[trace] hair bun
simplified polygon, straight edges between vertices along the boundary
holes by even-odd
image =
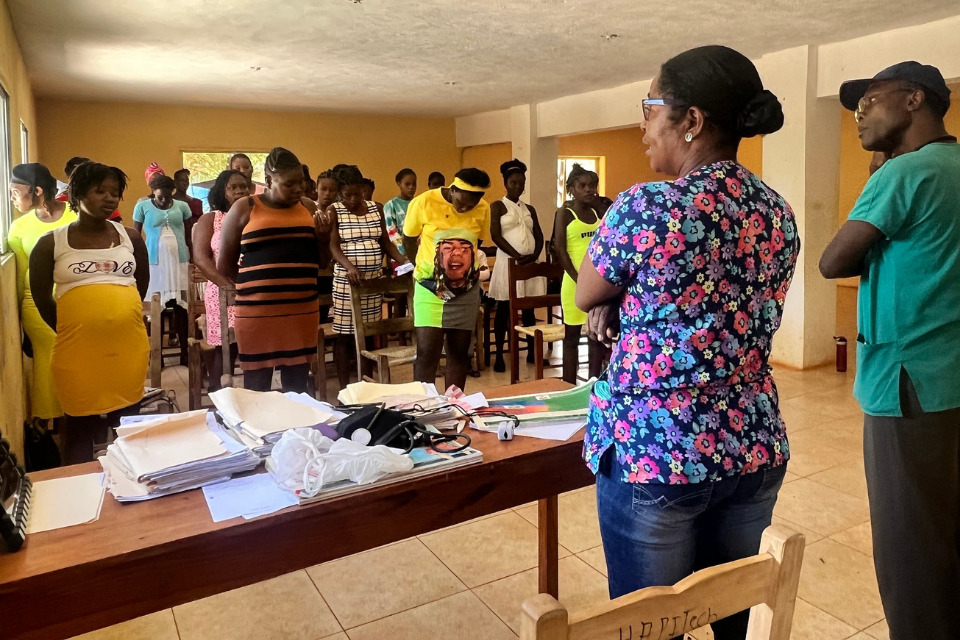
[[[763,90],[752,99],[745,106],[738,117],[736,131],[741,137],[752,137],[776,132],[783,126],[784,118],[782,106],[778,98],[768,90]]]

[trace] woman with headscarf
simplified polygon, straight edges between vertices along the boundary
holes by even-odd
[[[288,149],[277,147],[270,152],[265,162],[266,188],[262,194],[241,198],[234,202],[223,221],[217,268],[221,275],[237,283],[235,331],[245,388],[260,391],[270,391],[274,368],[279,369],[283,391],[307,392],[309,366],[317,357],[319,318],[317,279],[320,267],[329,263],[329,216],[324,212],[317,212],[316,204],[304,196],[302,162]]]
[[[33,363],[29,393],[31,414],[34,420],[42,422],[62,416],[62,411],[57,396],[51,369],[51,359],[56,333],[42,318],[32,296],[29,283],[29,258],[40,238],[49,232],[75,222],[79,217],[68,203],[56,201],[56,180],[45,166],[37,163],[16,165],[12,170],[11,193],[14,207],[23,214],[12,223],[8,235],[8,244],[17,261],[17,289],[22,327],[32,347]]]
[[[209,213],[203,215],[193,227],[194,262],[197,268],[209,281],[204,290],[204,302],[206,313],[206,342],[214,348],[203,352],[209,379],[207,389],[211,392],[220,389],[223,369],[220,311],[220,287],[233,288],[233,283],[217,271],[216,260],[219,253],[222,224],[226,213],[236,201],[249,195],[248,184],[244,175],[238,171],[226,170],[218,175],[208,195]],[[228,311],[228,325],[233,328],[235,319],[235,307],[229,306]]]
[[[494,371],[505,372],[503,349],[506,334],[510,324],[509,297],[508,259],[514,258],[519,266],[536,262],[542,250],[544,241],[535,208],[519,199],[525,190],[527,166],[517,158],[501,164],[500,168],[507,194],[502,199],[491,204],[491,216],[490,233],[497,250],[495,267],[491,275],[488,296],[497,302],[494,324],[494,336],[496,351]],[[518,282],[517,293],[518,297],[543,295],[545,288],[543,280],[539,278]],[[522,313],[522,325],[527,326],[535,324],[536,320],[533,309],[524,309]],[[527,362],[533,362],[532,339],[527,339]]]
[[[751,60],[726,46],[705,46],[684,52],[664,63],[642,103],[644,140],[652,169],[671,177],[664,181],[637,184],[621,194],[608,211],[580,267],[575,303],[589,312],[588,329],[595,337],[615,342],[610,367],[591,397],[584,451],[587,466],[597,475],[597,502],[611,598],[651,585],[672,585],[695,570],[757,554],[763,529],[769,526],[790,451],[768,360],[800,248],[795,217],[787,201],[736,160],[741,138],[777,132],[784,122],[780,102],[763,84]],[[744,639],[748,611],[711,623],[716,640]]]
[[[446,341],[446,387],[453,385],[464,389],[469,365],[469,351],[479,312],[480,299],[478,250],[480,239],[490,226],[490,208],[482,196],[490,184],[489,176],[480,169],[466,168],[458,171],[451,186],[425,191],[410,202],[403,228],[405,256],[416,256],[415,267],[414,318],[417,331],[417,356],[414,375],[417,380],[431,383],[435,381],[441,353]]]
[[[189,327],[186,308],[187,290],[190,285],[188,267],[190,256],[186,240],[186,228],[193,215],[187,204],[173,198],[175,186],[173,179],[163,174],[162,170],[150,172],[149,185],[152,192],[150,197],[139,201],[133,210],[134,230],[144,233],[150,261],[150,285],[146,295],[149,300],[155,293],[160,293],[161,303],[172,310],[181,353],[181,365],[187,365]]]

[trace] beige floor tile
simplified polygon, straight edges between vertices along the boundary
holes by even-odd
[[[538,593],[538,576],[536,568],[478,587],[472,590],[498,617],[509,625],[514,632],[519,633],[520,629],[521,606],[524,601]],[[577,611],[609,600],[607,582],[606,578],[590,566],[575,556],[571,556],[560,561],[559,568],[559,601],[570,611]]]
[[[465,590],[466,586],[448,569],[418,540],[414,538],[388,547],[358,554],[307,569],[308,574],[316,585],[324,599],[342,626],[347,629],[446,597]]]
[[[862,430],[842,428],[842,421],[833,421],[822,427],[806,429],[792,434],[788,428],[788,436],[791,455],[788,468],[791,472],[804,477],[841,465],[849,465],[856,462],[862,462]]]
[[[875,640],[870,636],[864,632],[860,632],[855,635],[850,637],[848,640]]]
[[[536,527],[515,513],[508,511],[496,516],[453,529],[424,535],[419,538],[458,578],[471,588],[536,567],[538,563],[538,537]],[[560,557],[568,556],[571,552],[561,545]]]
[[[76,636],[71,640],[178,640],[179,637],[172,610],[168,609],[140,617],[92,632]]]
[[[831,615],[859,629],[864,629],[884,618],[872,559],[833,540],[825,539],[807,547],[804,556],[798,596]]]
[[[792,522],[786,520],[776,515],[773,515],[772,520],[772,524],[779,524],[804,535],[805,537],[805,544],[809,545],[823,538],[824,536],[811,530]]]
[[[349,630],[347,634],[351,640],[437,640],[455,638],[486,640],[515,640],[516,636],[504,623],[471,592],[468,591]]]
[[[233,640],[258,639],[297,640],[314,640],[339,632],[340,626],[306,573],[300,571],[176,607],[174,611],[181,640],[208,640],[212,638],[221,638]]]
[[[856,633],[857,629],[799,598],[796,604],[790,640],[842,640],[848,638],[851,634]]]
[[[840,532],[869,519],[869,509],[866,501],[807,479],[801,479],[783,486],[780,491],[774,513],[788,521],[810,529],[822,535],[827,536]]]
[[[807,476],[811,480],[849,494],[858,498],[867,499],[867,487],[863,463],[862,459],[844,464]]]
[[[885,619],[865,629],[864,633],[876,640],[889,640],[889,628]]]
[[[320,640],[350,640],[347,634],[341,631],[331,636],[326,636]]]
[[[831,535],[830,538],[871,557],[873,556],[872,537],[871,523],[867,521],[844,531]]]
[[[596,502],[596,493],[594,487],[587,487],[586,489],[561,495],[558,501],[558,540],[560,544],[575,553],[594,547],[601,543]],[[532,504],[514,510],[522,517],[536,527],[538,523],[538,505]]]
[[[790,471],[786,471],[784,478],[784,484],[794,481],[803,477],[796,474]]]
[[[605,557],[602,545],[576,554],[579,558],[601,573],[602,575],[607,576],[607,570]]]

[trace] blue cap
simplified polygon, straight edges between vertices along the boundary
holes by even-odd
[[[879,72],[872,79],[862,79],[846,81],[840,86],[839,95],[842,106],[851,111],[855,111],[859,101],[872,83],[882,81],[899,81],[915,83],[930,93],[937,95],[945,101],[949,102],[951,92],[947,86],[941,73],[936,67],[929,65],[923,65],[915,61],[908,61],[893,65]]]

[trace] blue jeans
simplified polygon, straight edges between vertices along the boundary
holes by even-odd
[[[758,554],[762,531],[770,525],[774,506],[786,471],[786,464],[774,468],[765,467],[756,472],[711,482],[683,485],[628,483],[620,480],[612,460],[612,449],[602,459],[596,483],[600,528],[608,572],[609,597],[614,598],[650,586],[672,585],[697,570]],[[749,611],[745,611],[712,624],[716,640],[741,640],[745,637]]]

